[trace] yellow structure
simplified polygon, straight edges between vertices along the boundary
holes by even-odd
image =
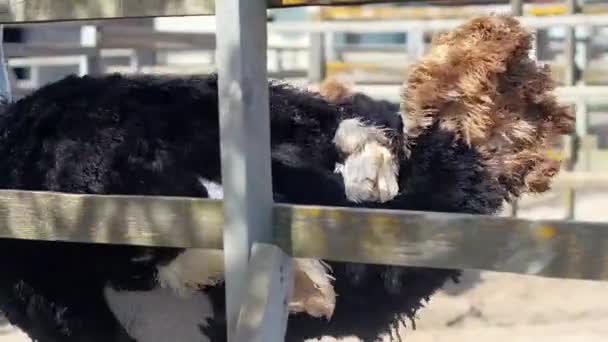
[[[440,19],[463,18],[492,13],[491,12],[496,10],[496,6],[483,6],[477,5],[445,7],[441,6],[421,6],[401,7],[388,5],[386,6],[359,6],[325,7],[321,8],[320,15],[322,20],[387,20],[410,19],[420,20],[429,19]],[[535,16],[566,15],[567,11],[565,4],[537,4],[526,6],[524,15]],[[583,6],[581,12],[584,14],[601,14],[608,13],[608,3],[601,3],[597,4],[587,4]],[[302,2],[302,0],[284,0],[285,3],[290,1],[295,3]]]

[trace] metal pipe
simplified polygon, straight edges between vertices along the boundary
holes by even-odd
[[[4,45],[3,32],[3,25],[0,25],[0,93],[1,101],[12,102],[12,94],[9,73],[8,65],[5,59],[3,45]]]
[[[510,0],[511,8],[511,14],[515,16],[522,16],[523,14],[523,0]]]
[[[439,19],[437,20],[382,20],[335,22],[326,21],[322,22],[278,22],[270,23],[268,27],[269,31],[309,33],[312,32],[341,32],[362,33],[405,32],[418,29],[427,31],[452,29],[466,22],[469,19]],[[525,26],[532,28],[571,27],[578,26],[582,27],[599,26],[605,26],[608,21],[608,14],[589,15],[575,14],[570,15],[539,17],[530,17],[526,16],[518,17],[518,20]]]
[[[252,245],[257,242],[272,242],[272,208],[273,204],[271,174],[269,96],[268,89],[266,4],[264,0],[216,0],[217,42],[217,57],[222,185],[224,189],[223,207],[224,211],[224,253],[228,341],[237,342],[236,332],[240,309],[246,298],[248,266]],[[285,327],[286,321],[275,317],[277,325]]]

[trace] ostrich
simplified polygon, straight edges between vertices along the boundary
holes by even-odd
[[[297,89],[279,82],[269,82],[271,125],[271,143],[274,201],[287,203],[489,214],[499,211],[503,203],[527,192],[539,193],[547,190],[560,165],[542,154],[553,138],[570,130],[574,118],[555,100],[549,72],[528,57],[532,36],[513,18],[505,16],[476,17],[454,30],[436,37],[429,52],[414,67],[404,85],[399,113],[375,106],[373,100],[362,101],[346,90],[340,97]],[[42,88],[16,102],[5,105],[0,116],[0,188],[92,194],[158,195],[221,198],[217,81],[214,75],[184,78],[110,75],[101,77],[71,76]],[[129,341],[148,342],[171,341],[225,341],[224,294],[220,270],[210,272],[211,255],[183,249],[4,239],[0,241],[0,310],[35,341]],[[363,264],[300,259],[295,261],[301,272],[312,267],[323,283],[322,306],[314,307],[304,295],[298,306],[294,297],[285,341],[299,341],[324,336],[356,336],[365,341],[372,341],[414,315],[431,295],[450,279],[458,279],[458,270]]]

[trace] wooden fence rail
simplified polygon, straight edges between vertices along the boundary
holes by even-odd
[[[594,223],[548,220],[530,220],[478,215],[293,205],[277,203],[274,207],[273,242],[291,256],[353,262],[449,268],[471,268],[555,277],[608,280],[608,223]],[[0,237],[7,238],[194,248],[223,249],[223,203],[217,200],[170,197],[90,195],[0,190]]]

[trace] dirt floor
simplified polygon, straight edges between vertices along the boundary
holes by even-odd
[[[451,285],[433,297],[426,308],[420,311],[416,330],[404,329],[399,333],[405,342],[536,342],[540,341],[563,342],[593,342],[608,341],[608,282],[553,279],[486,272],[469,271],[460,285]],[[529,199],[521,204],[521,216],[528,218],[561,218],[563,213],[559,193],[538,199]],[[608,221],[608,210],[602,210],[608,203],[608,194],[588,193],[577,196],[577,219],[588,221]],[[0,327],[0,342],[25,342],[30,341],[22,333],[6,325]],[[358,339],[344,339],[343,342],[354,342]],[[322,339],[327,342],[333,339]]]
[[[481,273],[481,282],[467,292],[454,296],[444,293],[436,295],[425,310],[421,311],[416,331],[405,331],[405,340],[410,342],[477,341],[504,341],[515,342],[550,341],[554,342],[603,341],[608,340],[608,283],[585,281],[562,280],[494,273]]]

